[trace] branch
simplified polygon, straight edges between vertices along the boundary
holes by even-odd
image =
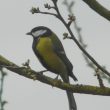
[[[110,21],[110,10],[109,10],[104,7],[99,3],[95,0],[82,0],[87,4],[88,4],[90,8],[91,8],[95,11],[100,15],[104,17],[105,18]]]
[[[110,88],[106,87],[102,88],[102,87],[91,86],[87,85],[74,85],[66,83],[65,83],[60,80],[53,79],[47,76],[40,74],[40,72],[36,72],[33,70],[29,69],[25,67],[20,67],[13,63],[8,60],[2,56],[0,54],[0,66],[3,67],[4,67],[13,72],[23,76],[30,79],[33,79],[33,75],[34,76],[34,80],[37,80],[43,83],[45,83],[52,86],[59,88],[63,90],[68,90],[75,93],[88,94],[99,95],[106,96],[110,96]]]

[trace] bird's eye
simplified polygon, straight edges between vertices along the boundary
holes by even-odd
[[[46,33],[48,31],[46,30],[37,30],[39,31],[32,32],[32,34],[35,38],[36,37],[40,36]]]

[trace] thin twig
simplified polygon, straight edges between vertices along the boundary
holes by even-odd
[[[58,18],[59,17],[55,14],[47,12],[39,12],[39,14],[45,14],[54,16]]]
[[[32,14],[38,13],[41,14],[51,15],[57,17],[58,18],[57,14],[52,13],[48,12],[44,12],[40,11],[39,6],[38,8],[32,7],[30,11]],[[55,9],[55,6],[54,8],[52,7],[49,8]],[[46,6],[45,8],[47,8]],[[45,5],[44,4],[44,6],[45,6]]]

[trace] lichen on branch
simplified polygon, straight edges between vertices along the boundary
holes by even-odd
[[[40,73],[42,72],[37,72],[31,69],[29,69],[25,67],[21,67],[12,62],[8,60],[2,56],[0,54],[0,67],[2,67],[6,68],[11,71],[15,73],[23,76],[27,78],[37,80],[41,82],[52,86],[55,87],[59,88],[63,90],[68,90],[75,93],[87,94],[98,95],[106,96],[110,96],[110,88],[106,87],[99,87],[87,85],[78,84],[74,85],[66,83],[65,83],[60,80],[53,79],[49,77],[42,74]]]

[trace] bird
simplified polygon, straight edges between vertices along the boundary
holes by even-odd
[[[45,68],[49,71],[58,75],[60,75],[60,76],[65,83],[70,83],[69,78],[70,77],[75,81],[77,81],[77,79],[75,75],[73,74],[72,69],[73,71],[73,66],[72,64],[67,57],[66,53],[65,52],[64,48],[60,40],[57,36],[52,30],[47,27],[43,26],[38,26],[34,28],[29,32],[28,31],[27,35],[31,35],[33,37],[33,41],[32,48],[34,52],[38,59]],[[67,90],[66,89],[66,93],[68,98],[69,108],[69,110],[77,110],[76,102],[74,97],[73,93]]]

